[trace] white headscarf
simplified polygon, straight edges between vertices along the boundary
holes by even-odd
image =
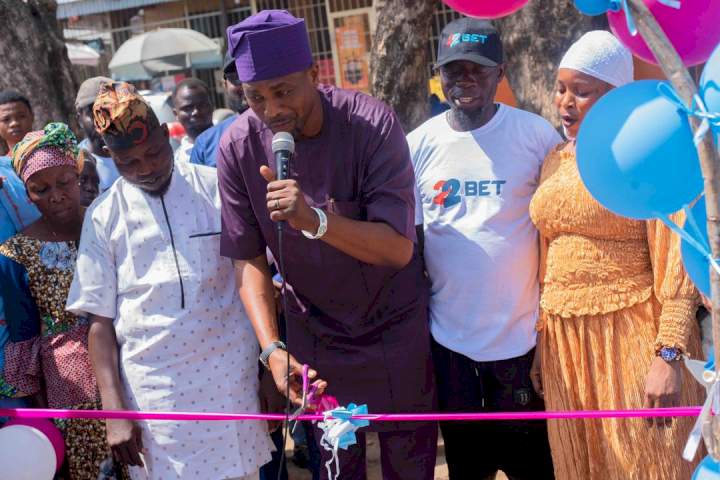
[[[602,30],[597,30],[586,33],[570,47],[560,62],[559,68],[572,69],[594,77],[616,87],[624,85],[633,81],[634,77],[633,57],[629,50],[610,32]],[[574,139],[567,131],[563,126],[565,136],[569,139]]]
[[[632,55],[628,49],[620,43],[618,39],[610,32],[602,30],[596,30],[585,34],[569,48],[560,63],[559,68],[572,69],[586,74],[606,82],[616,87],[624,85],[633,81],[633,60]]]

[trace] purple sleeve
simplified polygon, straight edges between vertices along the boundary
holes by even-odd
[[[243,154],[248,154],[243,140],[232,140],[232,135],[225,135],[219,145],[217,155],[217,164],[219,187],[221,198],[221,213],[222,227],[220,251],[222,256],[242,260],[248,260],[265,254],[266,245],[253,210],[245,178],[245,174],[238,160]]]
[[[394,113],[386,112],[382,117],[374,136],[370,138],[370,143],[362,190],[368,222],[383,222],[391,226],[400,234],[415,242],[415,200],[414,196],[415,178],[406,137]]]

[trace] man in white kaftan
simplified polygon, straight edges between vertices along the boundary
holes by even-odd
[[[143,143],[125,150],[109,145],[122,177],[88,209],[83,228],[76,270],[66,309],[96,320],[90,331],[91,354],[105,408],[125,408],[130,410],[247,413],[258,412],[258,346],[237,294],[232,263],[219,255],[221,222],[216,170],[183,162],[173,163],[165,126],[155,126]],[[138,451],[144,447],[143,461],[130,468],[131,478],[160,480],[187,479],[215,480],[257,478],[259,468],[270,459],[271,446],[265,422],[151,421],[132,425],[139,430]],[[165,183],[156,190],[150,190],[151,181],[138,180],[122,156],[126,152],[157,167],[154,183]],[[99,349],[104,340],[92,331],[103,326],[113,326],[119,352],[115,360]],[[108,436],[116,460],[123,461],[123,452],[118,453],[117,429],[108,421]],[[106,386],[112,369],[118,377],[117,400],[113,400],[114,390]],[[168,156],[167,164],[146,160],[154,155]],[[115,368],[102,370],[111,363]],[[161,175],[169,167],[166,179]]]

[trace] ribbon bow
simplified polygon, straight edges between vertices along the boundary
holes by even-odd
[[[351,446],[357,443],[357,438],[355,432],[360,428],[368,426],[371,423],[367,420],[352,418],[355,416],[368,414],[368,409],[366,405],[358,406],[352,403],[346,407],[338,407],[334,409],[323,412],[324,420],[318,423],[318,427],[324,432],[321,439],[321,445],[328,451],[332,452],[332,457],[325,465],[328,472],[328,478],[337,480],[340,473],[340,468],[338,456],[338,449],[346,450]],[[335,464],[335,473],[333,476],[332,469],[333,464]]]
[[[632,36],[637,35],[637,29],[630,9],[628,4],[628,0],[609,0],[610,5],[609,10],[615,12],[622,10],[624,10],[628,28],[628,30]],[[676,9],[681,9],[681,0],[658,0],[658,2],[666,6]]]
[[[700,143],[709,130],[711,125],[715,127],[720,127],[720,113],[709,112],[702,98],[697,93],[693,97],[692,103],[689,108],[675,90],[668,84],[663,82],[658,85],[658,92],[664,97],[676,105],[678,108],[689,116],[693,116],[702,119],[702,121],[694,136],[694,141],[696,146]]]
[[[707,396],[700,413],[690,434],[683,452],[683,458],[688,461],[693,461],[702,438],[704,438],[708,451],[713,458],[717,459],[720,454],[720,447],[715,440],[714,430],[715,424],[713,412],[720,412],[720,378],[715,371],[713,358],[706,363],[698,360],[692,360],[686,357],[684,361],[686,367],[697,381],[706,388]]]

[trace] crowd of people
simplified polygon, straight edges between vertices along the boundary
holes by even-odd
[[[174,110],[187,135],[174,153],[168,129],[132,85],[100,76],[83,82],[76,96],[77,121],[85,138],[80,144],[68,125],[53,122],[34,132],[32,102],[14,91],[0,92],[0,136],[10,148],[0,167],[0,407],[250,413],[285,410],[285,393],[295,405],[301,403],[304,365],[318,394],[334,395],[342,405],[361,402],[377,413],[530,411],[650,408],[701,404],[701,390],[682,369],[682,356],[702,357],[696,312],[701,300],[679,260],[679,239],[660,222],[618,218],[595,201],[582,184],[575,161],[575,138],[587,112],[607,91],[633,81],[632,55],[607,31],[590,31],[573,44],[559,63],[553,95],[565,138],[540,116],[495,102],[496,90],[506,71],[499,33],[489,21],[465,18],[448,23],[440,37],[436,67],[449,108],[406,135],[391,108],[368,95],[319,84],[304,21],[282,10],[262,11],[227,29],[228,50],[223,71],[226,98],[235,114],[213,126],[210,93],[204,82],[191,78],[179,83],[172,96]],[[433,479],[440,428],[451,480],[492,479],[500,469],[511,479],[689,479],[694,466],[680,458],[693,419],[679,418],[649,422],[640,419],[450,422],[376,422],[357,433],[358,444],[339,451],[340,479],[366,479],[366,431],[378,432],[383,479]],[[138,421],[58,420],[67,448],[67,461],[57,478],[75,480],[102,478],[244,480],[288,478],[280,454],[284,447],[281,428],[262,422]],[[303,423],[298,438],[308,445],[313,478],[329,479],[325,463],[333,453],[318,448],[321,431]],[[296,141],[287,179],[279,179],[271,144],[277,132],[290,132]]]

